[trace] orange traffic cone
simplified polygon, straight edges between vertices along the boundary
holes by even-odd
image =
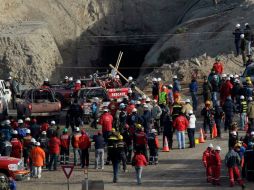
[[[169,152],[170,150],[169,149],[168,142],[166,137],[164,137],[164,143],[162,144],[164,144],[162,152]]]
[[[218,136],[217,132],[218,134],[217,129],[217,127],[215,123],[212,129],[212,138],[216,138]]]
[[[205,143],[204,135],[203,130],[201,127],[200,132],[199,143]]]

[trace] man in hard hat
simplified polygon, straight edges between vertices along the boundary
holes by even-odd
[[[189,124],[187,129],[188,135],[188,136],[190,144],[190,148],[194,148],[195,146],[195,135],[196,121],[196,117],[193,112],[193,110],[191,110],[188,112]]]
[[[215,150],[213,151],[212,152],[211,157],[212,173],[212,184],[216,186],[220,186],[220,182],[221,170],[221,164],[222,166],[220,154],[221,149],[220,146],[216,146]]]
[[[4,121],[3,122],[1,127],[0,125],[0,133],[4,134],[4,136],[5,140],[9,141],[11,140],[12,130],[11,125],[9,124],[11,124],[10,120],[6,120]]]
[[[133,127],[137,124],[141,124],[143,123],[143,119],[142,117],[138,115],[137,110],[135,107],[132,111],[131,115],[128,115],[127,118],[127,124],[131,127]]]
[[[159,105],[166,104],[167,104],[167,100],[168,96],[167,95],[166,86],[162,86],[162,89],[160,93],[159,94]]]
[[[152,81],[153,82],[152,87],[152,93],[153,99],[157,100],[158,102],[159,92],[159,86],[158,82],[156,78],[153,78]]]
[[[248,103],[247,114],[250,124],[250,128],[252,128],[253,130],[254,126],[254,102],[251,96],[248,100],[250,101]]]
[[[173,93],[176,94],[174,93],[179,93],[181,90],[181,86],[179,81],[177,75],[174,75],[173,78]]]
[[[113,123],[113,116],[110,114],[108,109],[106,107],[103,111],[103,113],[100,118],[99,123],[102,127],[103,139],[104,137],[106,144],[107,142],[107,140],[111,131],[112,131]]]
[[[211,156],[213,149],[213,144],[210,143],[206,150],[203,152],[203,156],[202,158],[203,164],[206,170],[206,174],[207,180],[208,183],[212,182],[212,171]]]
[[[124,140],[122,135],[119,135],[118,138],[117,146],[118,152],[120,156],[120,160],[122,163],[124,173],[125,172],[129,171],[127,169],[127,159],[125,149],[126,151],[127,146]]]
[[[252,49],[251,44],[253,40],[253,33],[251,28],[249,24],[250,23],[245,23],[244,35],[246,40],[247,50],[247,55],[251,55],[252,53]]]
[[[65,76],[63,82],[62,83],[66,85],[67,84],[69,83],[69,77],[67,76]]]
[[[245,66],[246,62],[246,50],[247,42],[245,38],[245,36],[246,35],[242,34],[240,36],[241,41],[240,39],[240,48],[243,62],[243,66]]]
[[[15,129],[12,133],[12,138],[10,142],[11,142],[12,146],[12,147],[11,157],[20,158],[18,159],[22,158],[23,146],[21,142],[18,138],[18,133]]]
[[[158,163],[158,154],[159,146],[159,142],[156,129],[151,129],[151,130],[147,137],[148,144],[149,150],[149,164],[151,165],[155,164],[156,166]]]
[[[81,88],[81,80],[77,80],[74,85],[74,89],[73,96],[75,98],[77,98],[78,92]]]
[[[122,87],[122,83],[120,79],[120,76],[118,75],[115,76],[117,77],[114,77],[112,81],[113,83],[114,88],[121,88]]]
[[[222,121],[224,117],[225,114],[224,113],[222,107],[218,104],[216,104],[214,110],[214,119],[216,124],[217,132],[217,137],[220,138],[221,138],[221,131]]]
[[[240,172],[239,168],[241,163],[241,161],[240,157],[237,152],[235,152],[233,147],[231,147],[225,157],[225,163],[228,169],[230,183],[230,187],[233,187],[235,183],[236,180],[242,188],[243,190],[245,187],[243,180],[242,181]]]
[[[98,131],[97,135],[95,135],[93,136],[93,140],[95,148],[95,169],[99,169],[99,163],[100,165],[100,169],[103,170],[104,168],[104,150],[105,146],[104,143],[104,139],[102,135],[102,132],[100,131]]]
[[[34,118],[33,118],[30,125],[31,135],[31,136],[37,140],[39,137],[40,133],[40,129],[41,129],[40,125],[37,124],[37,120]]]
[[[189,122],[186,117],[185,117],[183,113],[182,113],[176,117],[173,121],[173,126],[176,130],[177,139],[178,143],[178,148],[181,149],[185,149],[185,131],[186,131],[189,124]]]
[[[146,103],[144,106],[144,112],[142,116],[141,116],[143,120],[143,126],[146,134],[148,134],[150,127],[150,126],[152,122],[152,118],[151,111],[150,111],[148,106]]]
[[[191,111],[193,111],[193,107],[191,105],[190,99],[186,99],[185,102],[185,103],[182,108],[181,112],[187,116],[189,115],[187,114]]]
[[[196,112],[198,104],[197,100],[198,84],[196,79],[194,77],[189,85],[189,90],[191,94],[192,100],[193,108]]]
[[[79,143],[79,139],[81,135],[79,127],[77,127],[76,126],[75,131],[71,138],[71,143],[73,148],[74,158],[74,165],[77,165],[79,160],[80,160],[80,154]]]
[[[203,128],[205,132],[205,138],[207,138],[207,133],[208,129],[206,128],[209,128],[210,133],[210,137],[212,137],[212,129],[214,122],[214,111],[211,104],[211,101],[206,101],[205,103],[205,107],[202,109],[201,114],[204,118],[203,123]]]
[[[239,111],[240,115],[240,129],[243,130],[244,130],[246,124],[247,110],[248,108],[247,101],[246,101],[244,96],[242,94],[240,97]]]
[[[55,132],[51,138],[50,137],[49,144],[49,151],[50,155],[49,170],[52,171],[52,166],[53,168],[54,172],[55,171],[57,170],[58,158],[60,153],[60,149],[61,143],[59,137],[58,139],[56,135]]]
[[[161,107],[157,104],[157,100],[153,100],[153,107],[151,112],[152,116],[153,124],[155,128],[156,129],[158,130],[156,131],[160,131],[161,126],[160,125],[160,120],[162,113]]]
[[[134,147],[135,150],[138,151],[142,152],[145,156],[148,161],[147,150],[147,138],[143,128],[142,125],[138,124],[136,126],[136,132],[135,132],[133,141]]]
[[[70,137],[68,133],[68,129],[66,127],[63,131],[63,133],[60,137],[61,146],[60,157],[60,163],[66,165],[64,164],[69,164],[69,153],[70,141]]]
[[[133,133],[132,133],[128,124],[126,124],[122,133],[123,139],[126,145],[125,153],[126,155],[127,163],[131,163],[132,154],[133,148]]]
[[[125,104],[123,103],[122,102],[119,106],[119,112],[118,117],[117,119],[119,124],[118,129],[119,127],[119,132],[122,133],[124,128],[126,124],[127,117],[127,113],[125,109]]]
[[[166,138],[168,143],[169,149],[172,149],[173,143],[173,132],[174,134],[173,122],[172,117],[170,111],[166,113],[165,116],[163,123],[164,124],[163,133],[163,148],[165,145],[165,138]]]
[[[81,130],[81,135],[79,139],[79,146],[81,153],[81,167],[84,168],[84,167],[88,168],[89,166],[89,149],[91,146],[91,142],[89,137],[87,133],[83,130]]]
[[[232,92],[233,85],[232,84],[230,80],[230,77],[227,77],[225,82],[221,85],[220,92],[220,102],[221,106],[223,106],[227,98],[227,97],[231,96]]]
[[[77,127],[79,127],[81,123],[81,118],[82,118],[84,114],[84,110],[82,108],[80,104],[79,104],[77,99],[75,99],[73,103],[70,106],[68,112],[67,110],[67,114],[69,117],[70,123],[72,130],[72,132],[74,132],[74,128]]]
[[[31,142],[32,138],[30,129],[26,129],[26,135],[23,139],[23,149],[24,165],[26,168],[29,156],[29,152],[31,149]]]
[[[10,141],[6,140],[3,133],[0,133],[0,155],[3,156],[10,156],[12,151],[12,143],[11,145]]]
[[[43,83],[41,87],[42,88],[51,88],[51,86],[48,78],[45,78]]]
[[[234,114],[236,112],[236,108],[232,100],[231,96],[228,96],[222,108],[223,108],[223,110],[225,114],[225,120],[224,129],[226,132],[229,128],[230,130],[230,126],[233,120]]]
[[[91,127],[97,129],[97,120],[99,112],[99,107],[98,102],[99,104],[99,98],[97,97],[96,96],[93,100],[93,101],[91,105],[92,118],[93,120],[92,119]]]
[[[173,86],[172,84],[171,84],[168,85],[167,98],[168,102],[168,106],[171,107],[174,102]]]
[[[45,165],[45,153],[43,149],[41,148],[40,147],[40,142],[36,142],[35,145],[34,149],[33,147],[30,153],[30,157],[32,161],[33,175],[33,177],[37,178],[41,178],[42,166]]]
[[[223,63],[222,64],[221,59],[218,55],[215,59],[215,63],[213,65],[213,69],[215,72],[215,74],[220,75],[222,74],[224,70]]]
[[[219,100],[220,84],[220,80],[219,75],[215,74],[210,82],[212,89],[212,101],[214,106],[217,104],[219,104]]]
[[[202,87],[203,91],[202,92],[204,102],[212,100],[211,99],[211,97],[212,87],[210,83],[207,78],[207,76],[204,76],[204,81]]]
[[[240,24],[236,24],[236,27],[234,32],[233,33],[233,34],[235,38],[234,42],[235,44],[236,52],[236,56],[239,56],[240,52],[240,43],[241,39],[240,36],[243,32],[242,33],[240,26],[241,28]]]
[[[47,135],[49,139],[50,138],[52,137],[55,132],[56,134],[57,125],[56,127],[56,123],[53,119],[50,123],[50,125],[47,131]]]
[[[40,142],[40,147],[44,150],[45,154],[45,165],[47,169],[49,165],[49,147],[48,145],[49,141],[49,137],[48,139],[46,131],[42,131],[40,137],[38,138],[38,142]]]

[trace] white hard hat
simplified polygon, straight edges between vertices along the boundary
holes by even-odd
[[[193,110],[191,110],[190,109],[189,114],[193,114]]]
[[[153,82],[157,82],[157,79],[155,78],[152,79]]]
[[[129,88],[128,93],[132,93],[132,90],[130,89]]]
[[[136,101],[136,104],[139,105],[142,103],[140,101]]]
[[[214,75],[213,78],[216,79],[219,77],[216,75]]]
[[[78,127],[76,127],[75,131],[78,132],[80,131],[80,128]]]
[[[234,77],[235,78],[239,78],[239,75],[236,74]]]
[[[64,76],[66,77],[63,79],[67,80],[68,78],[68,76]]]
[[[161,78],[157,78],[157,80],[159,83],[162,79]]]
[[[236,79],[235,82],[236,83],[240,83],[240,80]]]
[[[26,120],[24,121],[30,121],[32,120],[28,117],[24,119]]]
[[[254,98],[250,97],[249,96],[248,101],[252,101],[253,99]]]
[[[128,78],[128,81],[132,81],[133,79],[132,75],[131,77],[130,75]]]
[[[106,108],[103,109],[104,112],[108,112],[109,110]]]
[[[69,81],[73,81],[73,77],[69,77]]]
[[[245,26],[248,26],[249,24],[250,23],[245,23]]]
[[[99,98],[98,97],[94,97],[94,101],[99,101]]]
[[[116,79],[120,79],[120,76],[118,75],[116,75]]]
[[[8,80],[11,80],[13,78],[10,76],[9,75]]]
[[[33,138],[31,138],[31,143],[36,143],[36,140]]]
[[[30,134],[31,133],[30,129],[26,129],[26,134]]]
[[[173,85],[171,84],[169,84],[169,88],[173,88]]]
[[[215,150],[220,151],[221,151],[221,147],[220,146],[216,146]]]
[[[243,34],[241,34],[240,37],[242,39],[246,36]]]
[[[230,80],[230,77],[227,77],[226,80]]]
[[[157,100],[155,99],[152,101],[155,103],[157,103]]]
[[[230,78],[234,78],[234,75],[232,74],[229,75]]]
[[[12,134],[17,135],[18,133],[17,129],[16,131],[15,129],[12,133]]]
[[[254,135],[254,131],[252,131],[251,133],[252,137]]]
[[[185,102],[186,103],[190,103],[190,99],[186,99]]]
[[[236,23],[236,28],[240,28],[241,25],[238,23],[237,25]]]
[[[10,125],[11,123],[11,122],[8,118],[5,122],[5,124]]]
[[[146,100],[146,102],[150,102],[151,101],[149,97],[147,97]]]
[[[47,82],[50,80],[47,78],[45,78],[44,81]]]
[[[209,148],[213,148],[213,144],[211,142],[208,146]]]
[[[40,142],[36,142],[35,144],[36,146],[40,146]]]
[[[157,133],[156,129],[151,129],[151,133]]]
[[[161,87],[164,89],[166,89],[166,86]]]
[[[56,123],[53,119],[50,124],[53,125],[57,124]]]
[[[233,136],[237,136],[237,132],[236,131],[232,131],[231,133]]]
[[[226,78],[227,76],[227,75],[223,73],[222,76],[222,78]]]
[[[147,98],[145,94],[144,96],[143,94],[142,99],[146,99]]]
[[[244,100],[244,96],[242,94],[240,97],[241,100]]]
[[[81,84],[81,81],[79,80],[76,81],[77,84]]]
[[[48,133],[46,131],[42,131],[42,135],[46,135]]]
[[[143,107],[145,108],[148,108],[148,105],[146,104],[145,103]]]
[[[174,74],[173,79],[177,79],[177,75],[175,75]]]
[[[132,112],[137,112],[137,109],[135,108],[133,108]]]
[[[19,119],[18,122],[18,124],[23,124],[23,120],[21,119]]]

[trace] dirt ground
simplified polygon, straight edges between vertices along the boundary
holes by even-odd
[[[180,150],[176,149],[177,145],[176,139],[173,144],[175,148],[168,153],[160,152],[159,159],[159,165],[155,166],[148,166],[144,169],[141,186],[136,185],[134,168],[128,165],[128,172],[126,173],[120,172],[119,181],[116,185],[112,183],[112,166],[106,166],[103,171],[93,169],[94,167],[94,152],[90,153],[91,159],[91,164],[89,168],[89,180],[103,180],[105,185],[106,190],[132,190],[141,189],[139,190],[147,189],[151,190],[160,189],[171,190],[175,189],[184,190],[191,190],[218,189],[240,189],[239,185],[232,188],[229,187],[229,182],[224,164],[223,163],[222,176],[222,183],[221,187],[214,187],[210,184],[206,184],[205,172],[201,161],[202,153],[211,141],[215,146],[220,145],[222,149],[222,159],[224,159],[227,149],[227,138],[221,138],[223,139],[209,140],[206,143],[197,145],[195,149],[190,149]],[[44,170],[41,179],[32,179],[29,181],[18,182],[18,189],[21,190],[52,190],[62,190],[67,189],[66,179],[62,171],[61,167],[58,167],[58,171],[51,172]],[[82,169],[76,166],[70,180],[70,189],[81,189],[81,184],[85,177]],[[254,189],[254,183],[247,183],[247,189],[250,190]],[[199,118],[198,125],[200,126],[202,122]],[[199,133],[196,133],[196,137],[198,137]],[[223,136],[227,136],[224,132]]]

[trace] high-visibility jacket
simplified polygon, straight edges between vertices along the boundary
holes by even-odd
[[[163,104],[167,103],[167,93],[163,91],[164,92],[160,92],[159,95],[159,104]]]
[[[31,150],[30,155],[30,157],[32,161],[33,166],[40,167],[44,165],[45,155],[45,153],[43,149],[39,147],[35,147]]]
[[[81,135],[80,133],[77,133],[73,135],[72,138],[72,144],[73,148],[79,148],[79,139]]]

